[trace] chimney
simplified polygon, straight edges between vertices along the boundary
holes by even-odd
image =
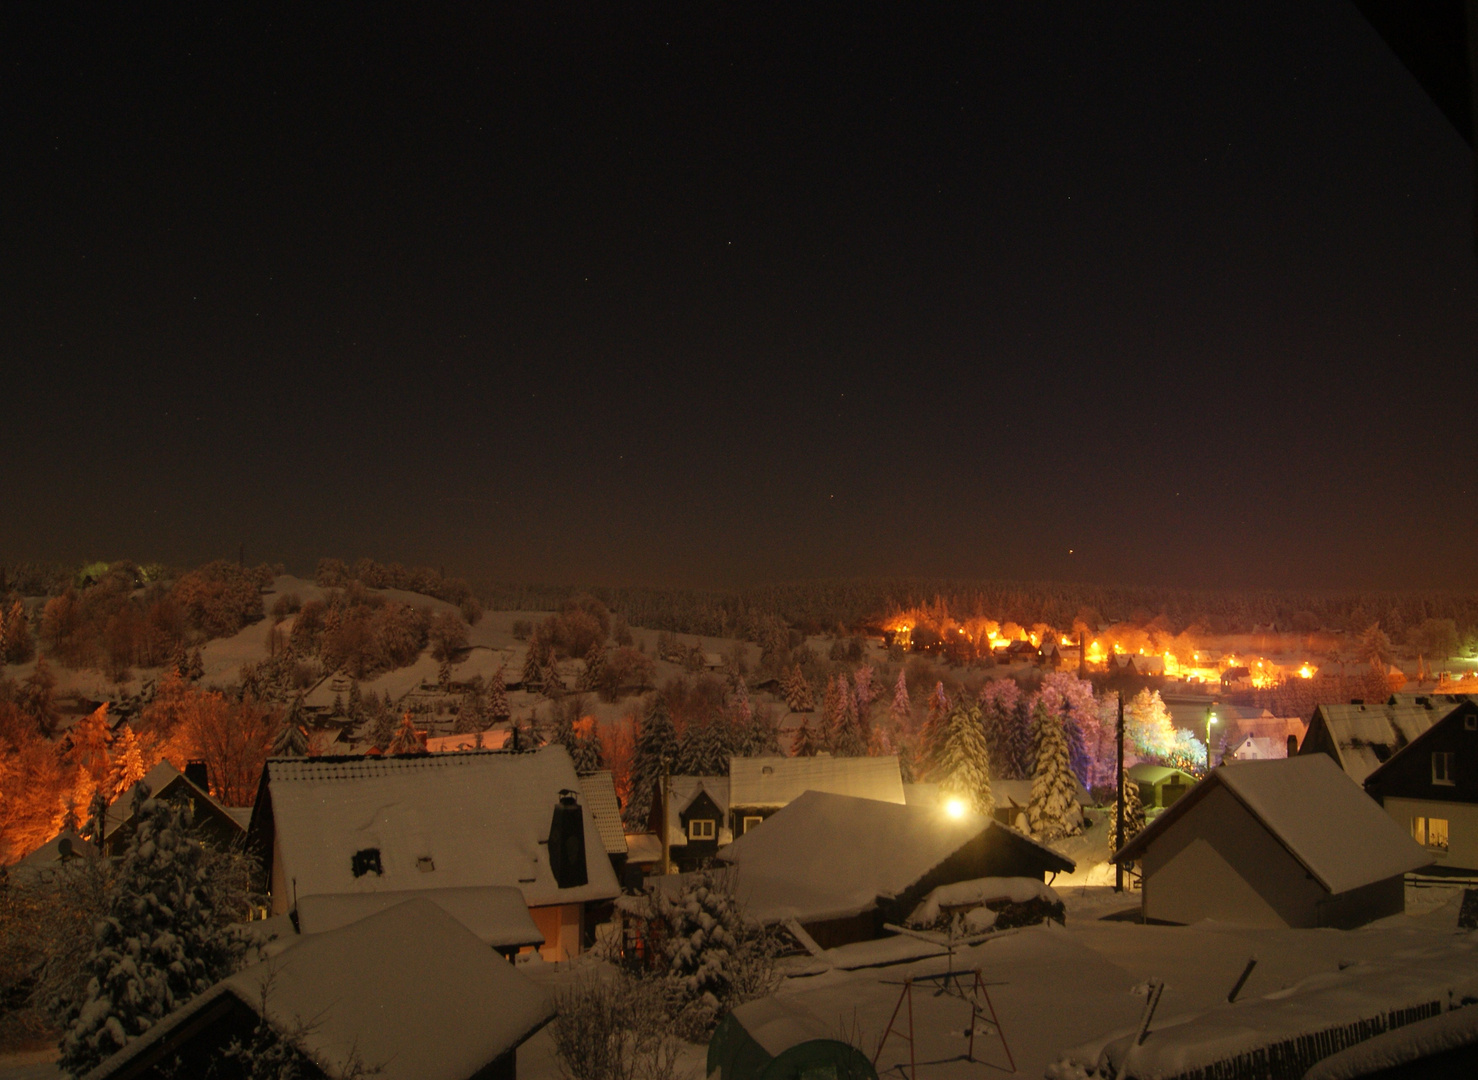
[[[184,772],[185,778],[205,793],[209,791],[209,785],[207,765],[203,760],[193,760],[187,762]]]
[[[558,887],[562,889],[578,887],[588,883],[583,820],[583,814],[575,792],[567,789],[561,791],[552,819],[548,843],[550,865]]]
[[[1287,756],[1292,757],[1297,756],[1299,748],[1298,737],[1292,733],[1287,736]]]

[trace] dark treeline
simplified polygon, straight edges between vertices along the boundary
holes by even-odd
[[[1172,634],[1194,627],[1213,634],[1252,632],[1256,628],[1289,632],[1360,632],[1377,622],[1396,639],[1427,619],[1452,619],[1465,639],[1478,631],[1478,594],[1444,591],[1410,592],[1314,592],[1267,590],[1214,590],[1044,582],[970,581],[943,579],[867,579],[785,583],[727,590],[632,587],[545,586],[480,583],[474,587],[491,609],[552,610],[573,596],[589,592],[633,625],[709,636],[757,638],[761,626],[776,618],[811,634],[876,626],[891,615],[910,610],[934,612],[938,621],[980,616],[1027,626],[1042,623],[1066,629],[1080,616],[1096,623],[1157,621]]]

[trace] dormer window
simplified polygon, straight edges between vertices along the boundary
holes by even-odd
[[[716,822],[711,819],[693,819],[688,822],[688,835],[690,840],[713,840],[716,836]]]
[[[354,853],[351,859],[351,872],[356,879],[364,876],[369,873],[373,873],[378,876],[383,876],[383,872],[380,849],[376,847],[362,849]]]

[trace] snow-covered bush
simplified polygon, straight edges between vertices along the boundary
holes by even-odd
[[[660,979],[623,974],[609,977],[593,970],[557,998],[557,1017],[550,1027],[555,1051],[563,1075],[570,1080],[673,1080],[679,1044],[666,1012],[666,991]]]
[[[674,899],[658,893],[657,910],[666,927],[666,937],[663,947],[671,1011],[679,1031],[687,1037],[701,1038],[736,1005],[771,992],[777,983],[774,972],[775,940],[768,931],[747,919],[733,895],[729,874],[707,871],[690,876],[682,893]]]
[[[189,803],[149,799],[139,807],[139,824],[108,891],[106,909],[94,928],[92,949],[82,967],[89,978],[80,996],[65,1007],[59,1067],[71,1076],[81,1076],[152,1025],[232,971],[243,954],[243,942],[222,924],[215,907],[221,896],[209,852],[191,833],[192,811]]]

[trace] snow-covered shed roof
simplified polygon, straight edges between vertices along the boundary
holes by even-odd
[[[736,807],[784,807],[807,790],[901,804],[905,801],[898,761],[895,756],[873,757],[835,757],[819,754],[812,757],[731,757],[729,777],[729,805]]]
[[[1311,749],[1332,750],[1336,761],[1357,784],[1361,784],[1384,762],[1451,712],[1458,702],[1430,697],[1394,704],[1321,704],[1316,709],[1309,728]],[[1317,737],[1320,728],[1324,737]]]
[[[473,887],[313,895],[300,897],[297,905],[298,923],[302,934],[314,934],[331,931],[415,898],[424,898],[448,913],[486,944],[495,948],[508,948],[543,945],[546,940],[535,924],[522,894],[517,888],[506,886]]]
[[[1020,846],[1039,869],[1070,871],[1074,863],[1019,832],[978,816],[950,817],[932,808],[812,791],[808,791],[724,848],[719,857],[736,868],[736,894],[754,918],[767,922],[793,917],[805,922],[848,917],[872,909],[880,896],[892,897],[913,885],[950,856],[988,830],[998,830]]]
[[[613,775],[609,770],[602,770],[579,778],[583,801],[593,814],[601,840],[608,855],[628,854],[628,847],[622,822],[620,802],[615,787]]]
[[[1144,783],[1154,785],[1162,784],[1174,776],[1182,777],[1191,784],[1196,783],[1196,778],[1183,770],[1151,762],[1140,762],[1127,769],[1129,777],[1137,783]]]
[[[505,885],[520,888],[529,907],[613,898],[620,891],[590,806],[582,804],[588,884],[561,890],[550,866],[547,846],[554,810],[562,791],[581,791],[568,751],[556,744],[532,753],[475,752],[305,759],[270,759],[265,768],[252,823],[253,849],[283,863],[279,880],[296,882],[296,896]],[[352,856],[363,849],[378,849],[381,873],[354,874]]]
[[[1311,754],[1282,759],[1225,763],[1153,821],[1114,857],[1120,862],[1141,858],[1147,846],[1177,824],[1209,791],[1220,785],[1236,798],[1324,888],[1334,895],[1428,865],[1432,858],[1399,827],[1388,814],[1324,754]]]
[[[274,958],[244,969],[190,1001],[86,1075],[88,1080],[105,1080],[160,1044],[193,1037],[189,1021],[228,994],[261,1015],[265,988],[265,1015],[331,1078],[343,1077],[355,1057],[383,1080],[467,1080],[518,1045],[554,1016],[554,1005],[548,994],[491,949],[485,948],[466,927],[429,900],[413,899],[344,927],[304,938]]]

